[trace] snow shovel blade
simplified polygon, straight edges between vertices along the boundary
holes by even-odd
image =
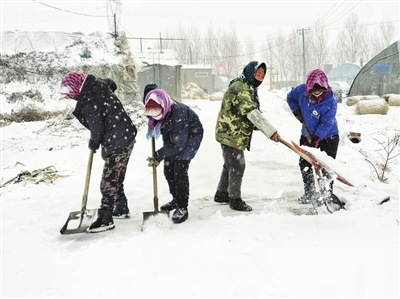
[[[97,209],[92,209],[88,210],[86,209],[82,212],[83,211],[78,211],[70,212],[70,213],[66,222],[60,231],[61,235],[65,235],[82,233],[86,232],[86,230],[90,225],[92,222],[94,216],[96,215]],[[75,222],[79,225],[75,228],[67,228],[72,226],[71,224]]]
[[[171,222],[170,219],[170,215],[169,211],[153,211],[151,212],[143,212],[143,222],[141,230],[142,232],[146,228],[148,224],[154,224],[155,226],[164,227],[170,227]]]

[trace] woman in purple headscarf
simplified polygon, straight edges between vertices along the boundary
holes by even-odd
[[[301,129],[300,144],[311,147],[318,148],[329,156],[335,159],[337,152],[339,143],[338,126],[336,118],[337,104],[334,94],[328,83],[328,79],[325,73],[319,69],[315,69],[309,73],[305,84],[301,84],[291,90],[287,95],[287,102],[291,110],[298,120],[303,124]],[[302,158],[300,158],[299,164],[304,186],[305,194],[298,199],[302,203],[309,203],[316,191],[312,165]],[[333,191],[333,180],[331,180],[329,189],[331,196]],[[310,136],[307,136],[308,132]]]
[[[147,137],[148,139],[152,137],[157,138],[162,134],[163,146],[155,152],[155,157],[148,157],[149,166],[157,165],[164,160],[164,175],[168,183],[172,200],[159,208],[163,211],[170,211],[175,210],[172,216],[173,223],[183,223],[188,217],[189,183],[188,171],[190,163],[197,153],[203,138],[203,126],[197,114],[188,106],[184,104],[173,100],[166,92],[161,89],[154,89],[147,93],[145,97],[145,110],[144,114],[149,117]]]

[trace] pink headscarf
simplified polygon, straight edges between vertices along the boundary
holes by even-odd
[[[86,74],[74,72],[70,72],[63,77],[61,83],[60,93],[70,96],[75,97],[80,95],[80,91],[83,84],[86,78]]]
[[[145,112],[144,114],[149,116],[147,138],[154,136],[158,138],[160,134],[160,129],[163,122],[167,114],[169,113],[174,102],[166,92],[161,89],[154,89],[147,94],[145,98]],[[160,105],[162,109],[162,114],[158,121],[152,117],[152,111],[154,111],[154,103],[150,102],[154,102],[159,105]]]
[[[307,76],[306,85],[306,91],[309,92],[310,92],[311,89],[313,89],[314,85],[317,84],[323,87],[327,90],[331,89],[330,88],[330,86],[328,84],[328,79],[326,75],[323,71],[319,69],[314,69],[316,70],[312,70]]]

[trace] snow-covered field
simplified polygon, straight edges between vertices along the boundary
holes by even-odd
[[[372,163],[378,165],[384,152],[382,146],[399,134],[399,107],[391,106],[387,115],[354,115],[354,107],[338,104],[338,117],[341,140],[336,163],[354,183],[354,188],[335,181],[334,193],[346,203],[346,209],[330,214],[312,215],[312,207],[298,204],[295,200],[303,193],[297,155],[282,144],[270,141],[260,132],[255,132],[250,153],[246,151],[247,166],[241,196],[254,210],[248,213],[233,211],[227,205],[214,203],[213,199],[222,165],[221,148],[214,138],[214,128],[220,101],[183,100],[197,111],[205,128],[204,140],[197,156],[192,162],[189,170],[191,189],[188,220],[169,229],[150,225],[142,232],[143,212],[153,211],[153,188],[152,173],[145,160],[151,154],[151,143],[145,138],[145,128],[140,128],[128,168],[125,186],[132,217],[126,220],[116,220],[115,230],[97,234],[59,235],[70,211],[80,210],[89,151],[86,144],[90,133],[75,121],[16,123],[1,128],[1,180],[2,184],[26,170],[31,171],[54,166],[60,176],[52,183],[24,181],[1,188],[2,262],[2,297],[69,297],[73,298],[126,297],[248,297],[377,297],[382,298],[399,297],[399,159],[392,160],[386,184],[378,181]],[[259,92],[262,111],[286,141],[299,141],[300,125],[287,108],[283,91],[270,91],[262,86]],[[88,208],[97,208],[100,203],[99,181],[103,165],[100,155],[95,154],[89,191]],[[158,168],[158,195],[161,205],[171,200],[160,164]],[[64,108],[74,103],[68,100],[44,102],[48,109],[57,105]],[[361,132],[361,143],[353,144],[346,136],[350,131]],[[12,108],[1,98],[2,114]],[[388,195],[391,200],[381,205],[377,204]]]

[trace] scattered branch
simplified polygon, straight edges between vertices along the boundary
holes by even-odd
[[[374,138],[377,142],[382,148],[376,151],[380,157],[380,161],[375,162],[375,163],[368,159],[366,154],[361,152],[365,156],[365,160],[372,165],[373,168],[377,177],[380,182],[386,182],[388,179],[387,174],[390,170],[389,164],[394,163],[397,158],[400,154],[400,150],[399,146],[400,140],[400,134],[397,132],[391,140],[388,136],[387,143],[384,143]]]

